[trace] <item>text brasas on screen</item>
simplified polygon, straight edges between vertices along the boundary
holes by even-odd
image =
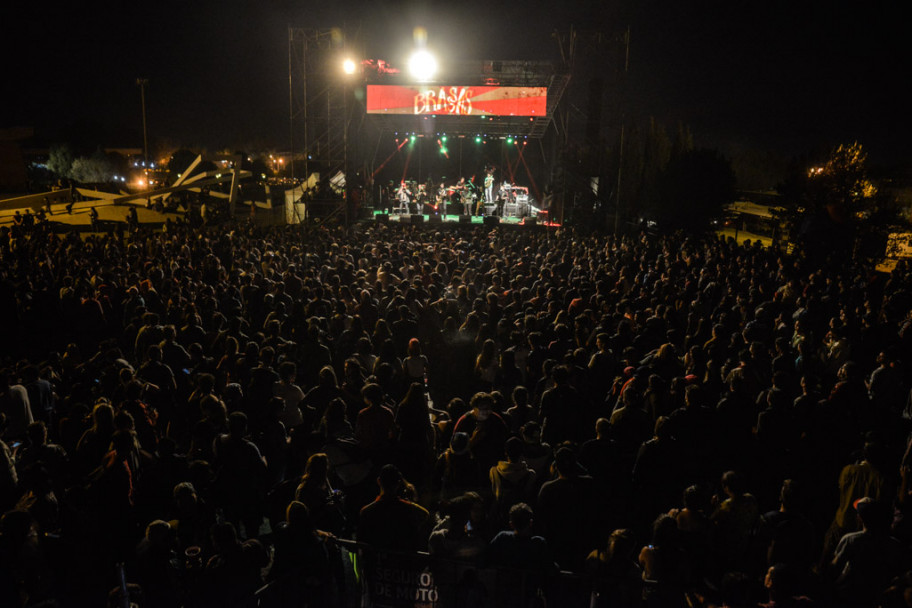
[[[368,113],[381,114],[479,116],[546,116],[547,87],[462,86],[458,85],[430,86],[367,85],[366,108]]]

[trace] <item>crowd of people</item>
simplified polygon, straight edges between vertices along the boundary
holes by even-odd
[[[912,454],[908,453],[912,276],[903,265],[888,276],[852,261],[813,261],[778,249],[676,235],[603,236],[541,229],[436,229],[383,225],[209,229],[171,222],[163,232],[139,229],[116,235],[56,235],[45,229],[0,228],[0,512],[0,606],[96,606],[123,601],[125,592],[142,606],[250,606],[271,597],[278,605],[325,606],[353,590],[340,570],[339,539],[357,540],[366,577],[380,550],[464,565],[456,585],[468,585],[442,605],[542,605],[561,571],[576,573],[591,606],[911,606]],[[532,573],[519,589],[480,589],[474,567]]]

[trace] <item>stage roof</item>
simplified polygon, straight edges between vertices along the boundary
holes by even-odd
[[[546,114],[541,116],[467,116],[436,114],[427,115],[389,114],[367,114],[368,119],[375,122],[382,129],[403,134],[433,135],[437,133],[494,138],[511,136],[515,137],[541,138],[545,133],[570,79],[570,74],[556,69],[551,62],[535,61],[480,60],[442,65],[441,75],[435,82],[421,84],[432,86],[491,86],[514,87],[547,87]],[[410,86],[415,84],[406,74],[385,72],[382,67],[370,64],[365,66],[365,82],[371,84]]]

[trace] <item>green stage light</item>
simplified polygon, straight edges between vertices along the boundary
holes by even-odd
[[[476,143],[480,143],[482,141],[481,137],[475,137],[475,141]]]
[[[414,143],[416,140],[416,136],[414,135],[413,134],[410,138],[411,143]]]
[[[513,138],[509,138],[506,140],[508,144],[512,144],[513,142]]]
[[[442,143],[447,141],[447,138],[444,134],[441,138]]]

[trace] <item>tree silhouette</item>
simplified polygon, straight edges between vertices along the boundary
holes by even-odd
[[[866,155],[860,143],[838,145],[822,163],[815,164],[807,159],[795,159],[785,179],[777,188],[783,198],[785,210],[782,215],[793,241],[811,256],[826,256],[836,252],[850,254],[859,226],[870,237],[877,230],[870,220],[876,217],[875,211],[880,200],[876,188],[867,177]]]
[[[808,175],[809,201],[814,211],[825,207],[834,221],[848,221],[864,212],[876,195],[876,187],[867,179],[866,155],[859,142],[848,145],[839,145],[831,154],[828,160],[821,166],[810,169]]]
[[[659,178],[660,199],[654,213],[659,225],[671,229],[683,229],[694,232],[708,230],[712,220],[722,217],[726,206],[735,199],[735,176],[730,163],[719,151],[710,149],[685,150],[673,156]]]
[[[76,159],[75,154],[72,149],[68,144],[57,144],[52,146],[49,151],[49,156],[47,164],[48,169],[60,178],[69,178],[73,164]]]

